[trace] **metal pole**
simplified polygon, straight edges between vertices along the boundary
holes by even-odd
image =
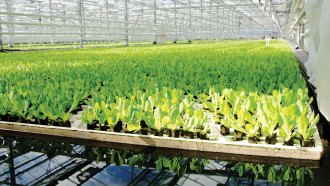
[[[176,4],[177,6],[177,2],[178,1],[174,0],[174,14],[175,28],[175,38],[174,43],[176,43],[177,39],[177,9]]]
[[[141,10],[141,21],[142,23],[139,28],[141,29],[140,33],[144,32],[143,31],[142,29],[144,29],[144,7],[142,3]],[[141,39],[144,39],[143,35],[142,37],[141,35]]]
[[[1,16],[0,18],[0,51],[4,50],[3,49],[2,37],[2,33],[1,22]]]
[[[225,19],[225,10],[223,7],[222,11],[223,9],[222,14],[222,22],[221,27],[222,25],[222,39],[224,39],[225,25],[224,27]]]
[[[231,12],[231,26],[232,30],[231,28],[231,33],[232,37],[231,35],[232,39],[234,36],[234,25],[235,27],[234,22],[234,14],[235,13]]]
[[[216,31],[216,38],[218,41],[219,35],[219,6],[217,6],[217,13],[216,26],[217,30]]]
[[[212,5],[212,1],[210,1],[209,8],[209,30],[210,28],[209,33],[209,39],[213,40],[212,39],[212,16],[211,12],[212,8],[211,10]]]
[[[49,0],[49,6],[50,14],[51,18],[50,16],[50,22],[52,26],[51,27],[51,44],[54,45],[54,29],[55,29],[53,25],[53,20],[52,15],[53,17],[52,8],[52,0]]]
[[[154,27],[155,33],[154,44],[157,44],[157,16],[156,13],[157,15],[156,9],[157,9],[156,5],[157,7],[156,0],[154,0]]]
[[[237,39],[238,27],[238,17],[236,13],[235,16],[235,20],[234,24],[235,28],[235,36]]]
[[[106,11],[107,25],[107,33],[109,34],[110,33],[110,29],[109,16],[109,5],[108,0],[106,0],[105,4],[106,2]],[[108,35],[107,37],[109,37]]]
[[[11,22],[12,18],[10,14],[8,15],[7,16],[7,22],[8,22],[7,26],[9,34],[8,35],[8,46],[9,48],[13,47],[12,40],[12,38],[13,34],[12,36],[13,30],[12,25],[10,24],[12,21]],[[9,0],[6,0],[5,5],[6,3],[6,8],[8,13],[11,13],[11,8]]]
[[[67,24],[66,23],[66,10],[65,12],[66,6],[64,5],[62,5],[63,9],[63,25]]]
[[[228,38],[230,38],[229,34],[230,36],[229,31],[229,10],[227,10],[227,29],[226,27],[227,33],[226,34]]]
[[[141,10],[142,16],[141,20],[142,18],[142,25],[144,22],[144,6],[142,4]]]
[[[241,29],[242,23],[241,16],[238,16],[238,31],[240,37],[241,35]]]
[[[252,17],[250,18],[249,31],[249,38],[251,41],[251,29],[252,21]]]
[[[192,21],[191,6],[191,0],[189,0],[189,38],[188,42],[191,42],[192,38]]]
[[[201,22],[200,35],[201,40],[202,38],[203,32],[202,34],[203,28],[203,0],[200,1],[201,11]]]
[[[84,40],[83,33],[84,35],[83,30],[84,32],[83,25],[83,0],[78,0],[78,14],[79,18],[80,30],[79,41],[80,39],[80,48],[83,48],[83,38]]]
[[[125,46],[128,46],[129,42],[128,31],[128,0],[125,0],[124,3],[125,20]]]
[[[42,22],[41,12],[40,3],[41,2],[37,2],[38,4],[37,8],[38,12],[37,13],[39,16],[38,21],[39,19],[39,24],[43,23]],[[37,44],[38,40],[37,33],[33,35],[36,37],[34,41],[35,44]],[[38,25],[36,30],[39,31],[37,30],[41,30],[40,26]],[[39,41],[42,45],[42,43],[39,38]]]
[[[13,146],[12,146],[13,141],[14,140],[10,139],[8,141],[8,161],[10,176],[10,184],[12,185],[16,185],[16,179],[15,170],[14,161],[13,150]]]

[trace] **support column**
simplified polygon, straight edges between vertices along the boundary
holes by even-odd
[[[143,24],[140,24],[139,29],[141,29],[140,32],[141,36],[140,39],[143,40],[144,40],[144,37],[142,33],[143,33],[143,30],[141,30],[145,28],[144,23],[144,7],[142,3],[141,5],[141,23]]]
[[[4,50],[3,49],[2,35],[1,21],[1,16],[0,19],[0,51]]]
[[[84,20],[83,22],[84,17],[83,2],[83,0],[78,0],[78,15],[79,17],[80,31],[79,39],[80,43],[80,48],[83,48],[84,38]]]
[[[217,41],[219,37],[219,7],[217,4],[217,10],[216,15],[217,13],[216,20],[216,32],[215,35]]]
[[[203,39],[202,35],[203,37],[203,0],[200,1],[201,13],[200,11],[201,14],[201,18],[200,16],[201,21],[200,34],[200,39]]]
[[[304,49],[304,36],[303,36],[305,31],[304,26],[304,24],[299,24],[298,28],[299,26],[298,37],[298,45],[300,49]]]
[[[251,37],[252,31],[251,33],[252,27],[251,29],[252,21],[252,17],[250,17],[249,31],[249,39],[251,40],[252,39]]]
[[[227,12],[227,29],[226,27],[227,32],[226,33],[228,39],[229,37],[229,26],[230,28],[229,24],[230,26],[229,21],[229,13],[230,13],[228,9]]]
[[[50,20],[50,24],[52,25],[51,28],[51,44],[54,45],[54,33],[55,29],[53,25],[53,20],[52,15],[53,17],[52,8],[52,0],[49,0],[49,5],[50,17],[51,15]]]
[[[108,0],[105,1],[106,5],[106,13],[107,27],[107,33],[110,34],[110,29],[109,14],[109,4]],[[105,38],[109,39],[110,37],[110,35],[109,35]]]
[[[224,35],[225,27],[224,25],[225,21],[224,17],[225,19],[224,14],[225,16],[225,10],[223,7],[222,12],[222,25],[221,23],[222,27],[222,39],[224,39]]]
[[[13,47],[12,39],[13,35],[12,32],[13,34],[13,25],[9,24],[7,24],[8,32],[8,46],[9,48]],[[11,8],[9,0],[6,0],[5,3],[7,12],[10,13],[11,13]],[[7,14],[7,22],[10,23],[12,22],[12,16]]]
[[[153,11],[154,15],[154,27],[155,35],[154,42],[152,43],[157,44],[157,12],[156,11],[157,7],[156,0],[154,0],[154,13]]]
[[[141,12],[142,16],[141,18],[142,20],[142,24],[144,24],[144,6],[142,4],[141,8]]]
[[[191,6],[191,0],[189,0],[189,38],[188,43],[191,43],[192,37],[192,21]]]
[[[235,13],[231,12],[231,32],[230,32],[231,34],[231,38],[235,37],[234,36],[234,25],[235,27],[234,22],[235,22],[234,19],[234,14]]]
[[[212,7],[212,1],[210,0],[209,5],[209,39],[212,40],[213,39],[212,34],[212,22],[213,24],[212,19],[212,13],[211,15]]]
[[[128,0],[126,0],[124,1],[124,5],[125,21],[125,46],[128,46],[129,42],[128,29]]]
[[[177,9],[176,4],[177,6],[177,0],[174,0],[174,14],[175,28],[175,39],[173,43],[176,43],[177,41]]]
[[[236,12],[235,16],[235,20],[234,24],[235,28],[235,35],[237,39],[238,34],[237,36],[238,30],[238,16]]]
[[[14,140],[10,139],[8,141],[8,161],[10,176],[10,185],[16,185],[16,181],[15,168],[14,164],[13,147],[13,141]]]
[[[240,33],[242,24],[241,20],[241,16],[238,16],[238,32],[240,37],[240,35],[241,31]]]

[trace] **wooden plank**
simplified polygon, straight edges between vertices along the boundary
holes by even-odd
[[[162,137],[133,134],[98,131],[78,129],[49,126],[8,122],[7,122],[0,121],[0,129],[8,131],[12,131],[29,133],[37,135],[40,134],[65,138],[65,137],[70,138],[95,141],[101,143],[107,142],[121,144],[135,145],[153,147],[158,147],[170,149],[176,149],[196,151],[204,152],[217,153],[237,154],[249,156],[260,156],[278,158],[284,158],[306,160],[320,160],[323,154],[323,148],[318,133],[315,136],[315,147],[280,146],[278,145],[256,144],[230,142],[221,140],[215,141],[208,140],[190,139],[178,138]]]
[[[287,158],[275,157],[269,157],[253,155],[254,156],[236,154],[224,153],[216,153],[212,152],[200,151],[177,149],[156,147],[136,145],[124,144],[120,143],[104,142],[100,143],[99,141],[93,140],[82,139],[67,137],[63,137],[54,135],[38,134],[27,132],[15,131],[0,129],[0,136],[14,137],[18,138],[43,140],[55,142],[60,142],[70,144],[84,145],[89,146],[105,148],[109,148],[133,151],[139,153],[150,153],[158,155],[171,156],[178,156],[196,158],[208,159],[225,161],[246,162],[264,164],[271,164],[291,166],[303,166],[313,168],[319,168],[322,162],[318,160],[312,160],[306,159],[304,160]]]

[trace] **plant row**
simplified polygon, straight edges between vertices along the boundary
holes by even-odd
[[[145,134],[143,135],[152,134],[156,136],[161,136],[165,133],[170,137],[177,137],[184,136],[193,139],[195,138],[208,139],[209,129],[209,117],[204,109],[194,109],[195,102],[191,93],[185,96],[183,90],[163,88],[152,93],[137,91],[131,96],[129,98],[117,97],[115,102],[110,102],[110,97],[106,100],[98,100],[86,110],[82,113],[82,120],[87,123],[88,129],[96,129],[108,131]]]
[[[316,131],[316,125],[319,120],[319,115],[315,116],[314,112],[310,111],[309,106],[313,99],[308,99],[307,93],[308,90],[299,89],[295,91],[284,89],[281,92],[274,90],[272,95],[241,92],[230,89],[224,89],[221,94],[216,92],[215,93],[212,88],[209,95],[201,95],[200,100],[205,108],[212,112],[215,120],[220,125],[222,135],[230,135],[230,129],[234,129],[234,133],[232,133],[234,140],[241,140],[245,134],[248,138],[249,143],[258,143],[263,136],[266,144],[275,144],[278,138],[283,139],[285,145],[294,145],[294,139],[300,140],[301,146],[314,146],[314,141],[313,136]]]
[[[206,139],[210,136],[210,116],[213,116],[215,123],[220,125],[221,135],[231,135],[234,140],[238,141],[247,136],[249,143],[259,143],[263,141],[268,144],[275,144],[278,140],[283,141],[284,145],[291,146],[298,142],[302,146],[314,146],[314,139],[313,137],[316,132],[316,125],[319,119],[319,115],[315,116],[313,112],[309,110],[309,105],[313,100],[308,98],[307,90],[299,89],[296,91],[285,89],[281,91],[273,91],[272,95],[240,91],[235,91],[231,89],[224,89],[220,94],[211,87],[208,94],[203,93],[198,96],[194,96],[190,94],[185,95],[183,90],[164,88],[151,93],[147,91],[143,92],[138,90],[128,98],[117,97],[113,103],[110,98],[104,99],[91,100],[89,108],[83,112],[82,119],[87,124],[89,129],[95,129],[119,132],[147,134],[151,133],[157,136],[162,136],[164,132],[171,137],[176,137],[185,136],[189,138],[199,138]],[[198,108],[198,103],[202,104],[204,108]]]

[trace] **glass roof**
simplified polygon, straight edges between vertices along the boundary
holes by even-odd
[[[0,32],[4,43],[55,42],[74,41],[84,40],[85,41],[113,41],[129,39],[131,41],[155,41],[157,36],[164,36],[168,40],[218,39],[253,38],[261,38],[265,35],[273,35],[280,36],[283,30],[287,29],[285,24],[292,4],[289,0],[196,0],[79,0],[68,1],[63,0],[2,0],[0,3],[0,18],[1,28]]]

